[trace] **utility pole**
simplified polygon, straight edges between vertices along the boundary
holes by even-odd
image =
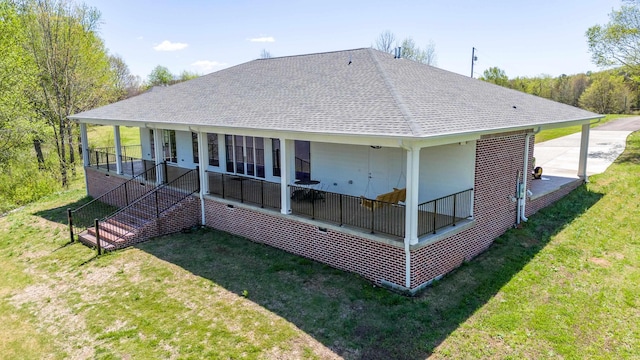
[[[474,74],[474,64],[476,60],[477,62],[477,56],[475,56],[475,47],[472,47],[472,51],[471,66],[471,78],[473,78]]]

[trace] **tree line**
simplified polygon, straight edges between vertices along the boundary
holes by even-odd
[[[509,78],[502,69],[493,66],[485,71],[480,79],[499,85],[586,109],[602,114],[632,113],[640,110],[640,0],[623,0],[620,8],[609,13],[609,23],[602,25],[595,25],[587,29],[585,35],[593,63],[606,69],[598,72],[591,72],[553,77],[546,75],[534,77],[521,77]]]

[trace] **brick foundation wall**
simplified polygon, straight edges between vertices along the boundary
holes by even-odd
[[[127,240],[127,245],[129,245],[150,239],[156,237],[170,234],[178,232],[185,228],[190,228],[199,224],[201,219],[201,208],[199,198],[194,196],[190,196],[166,211],[160,215],[160,217],[146,224],[135,233],[137,234]]]
[[[128,178],[123,177],[109,173],[102,171],[89,167],[85,167],[86,176],[88,181],[88,194],[94,198],[98,197],[113,189],[122,184],[128,180]]]
[[[550,193],[540,197],[533,200],[528,201],[526,207],[526,215],[527,217],[534,214],[540,210],[554,203],[568,194],[583,184],[584,182],[580,180],[567,184],[563,186],[557,191]]]
[[[512,201],[511,197],[515,195],[518,179],[518,173],[522,172],[525,146],[525,132],[510,133],[487,136],[477,141],[474,195],[474,218],[477,223],[474,227],[459,233],[453,236],[412,251],[411,258],[411,288],[414,288],[439,276],[447,273],[484,251],[491,245],[494,239],[502,234],[516,222],[517,203]],[[530,144],[529,156],[531,161],[534,147]]]
[[[356,273],[376,283],[385,280],[404,287],[405,265],[404,249],[329,229],[325,232],[320,231],[317,226],[296,220],[293,217],[240,207],[229,208],[226,204],[207,197],[205,201],[206,222],[207,226],[245,237],[256,242],[264,243],[277,248],[327,264],[336,268]]]

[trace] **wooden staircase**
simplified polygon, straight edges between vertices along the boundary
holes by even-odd
[[[145,240],[149,238],[167,233],[167,224],[160,222],[175,216],[185,207],[180,204],[187,201],[193,201],[191,195],[199,191],[199,175],[198,170],[194,169],[183,174],[169,183],[159,185],[131,201],[127,201],[127,205],[119,208],[97,222],[97,230],[94,221],[87,225],[88,215],[80,216],[78,210],[69,212],[70,233],[77,235],[79,241],[91,247],[96,247],[100,250],[110,251],[126,247]],[[82,220],[83,229],[73,228],[74,216],[77,222]],[[72,229],[80,231],[74,233]],[[99,204],[93,206],[99,207]]]
[[[184,193],[178,192],[181,196],[177,195],[175,189],[169,190],[166,188],[161,187],[127,207],[113,215],[99,222],[100,245],[103,250],[109,251],[127,247],[133,243],[142,241],[145,239],[137,239],[138,232],[144,226],[159,217],[159,209],[165,209],[170,212],[172,207],[185,200]],[[78,239],[83,243],[91,247],[97,247],[96,227],[89,227],[78,235]]]

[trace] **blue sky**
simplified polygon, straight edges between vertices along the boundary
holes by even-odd
[[[103,23],[100,32],[110,52],[122,56],[133,74],[145,78],[156,65],[167,66],[174,74],[186,70],[204,74],[259,58],[262,49],[267,49],[274,57],[366,47],[370,47],[381,32],[389,29],[399,39],[411,36],[418,46],[424,47],[430,40],[434,42],[437,55],[437,67],[465,75],[470,75],[471,48],[476,46],[478,59],[475,69],[476,78],[488,67],[497,66],[506,71],[509,77],[548,74],[553,76],[599,70],[591,61],[584,34],[589,26],[606,23],[610,12],[621,5],[620,0],[495,0],[473,1],[469,0],[379,1],[334,0],[316,1],[239,1],[87,0],[84,2],[101,10]]]

